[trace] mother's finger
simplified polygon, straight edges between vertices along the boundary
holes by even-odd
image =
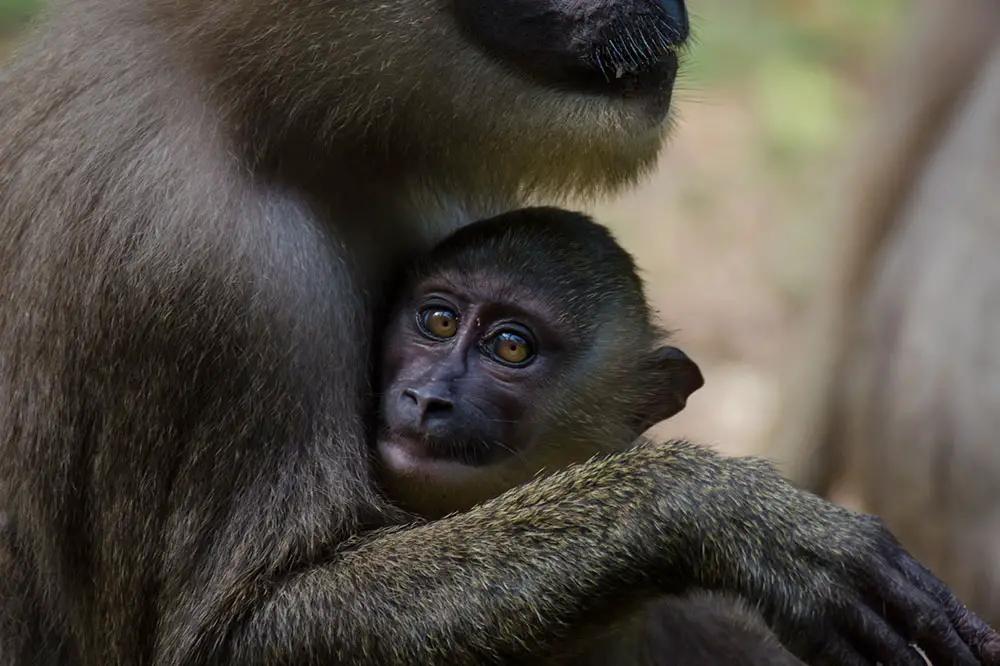
[[[980,666],[981,662],[971,650],[969,645],[958,632],[945,608],[936,598],[914,583],[901,571],[888,570],[883,574],[881,587],[884,595],[884,604],[872,603],[873,607],[878,610],[908,639],[920,647],[936,666]]]
[[[1000,665],[1000,635],[959,601],[950,588],[925,567],[909,556],[900,568],[904,576],[914,584],[924,590],[940,604],[953,626],[956,632],[979,660],[981,664]]]
[[[874,662],[878,662],[885,666],[926,666],[925,660],[911,647],[910,643],[891,626],[886,619],[867,606],[859,605],[844,610],[843,623],[845,632],[855,637],[855,643],[859,650]]]

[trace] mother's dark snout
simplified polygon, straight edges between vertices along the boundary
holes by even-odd
[[[456,5],[459,21],[474,42],[479,44],[492,56],[508,62],[518,70],[545,83],[598,94],[655,95],[670,91],[677,68],[676,49],[685,43],[689,35],[689,24],[684,0],[458,0]]]

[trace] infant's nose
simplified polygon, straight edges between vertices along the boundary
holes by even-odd
[[[412,401],[417,407],[419,422],[422,425],[431,419],[446,418],[450,415],[454,407],[453,401],[442,391],[435,390],[431,387],[423,387],[418,389],[414,388],[408,388],[403,391],[404,398]]]

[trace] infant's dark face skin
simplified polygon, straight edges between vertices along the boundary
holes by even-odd
[[[598,455],[626,449],[645,429],[679,412],[704,381],[697,365],[677,348],[661,345],[666,333],[654,323],[634,261],[605,228],[583,215],[555,208],[521,209],[461,228],[412,265],[384,338],[376,461],[381,484],[390,498],[428,519],[469,508],[543,473],[550,473]]]
[[[489,285],[467,280],[460,285],[439,275],[417,285],[404,305],[397,310],[388,330],[383,361],[383,388],[380,407],[381,428],[376,448],[384,470],[390,475],[419,476],[437,485],[461,478],[482,476],[485,467],[502,466],[507,460],[524,454],[531,441],[523,430],[536,420],[533,408],[549,383],[558,379],[566,351],[563,332],[554,327],[528,298],[515,303],[497,297]]]
[[[553,300],[494,273],[452,275],[444,269],[417,282],[394,313],[386,332],[376,453],[382,485],[392,499],[430,519],[466,509],[546,471],[554,471],[626,445],[651,425],[681,410],[689,394],[701,386],[703,380],[697,366],[677,348],[656,346],[656,339],[632,347],[610,335],[600,342],[582,335],[583,323],[554,311]],[[624,381],[631,387],[645,386],[641,400],[620,400]],[[628,325],[632,313],[624,312],[615,318],[614,326]]]

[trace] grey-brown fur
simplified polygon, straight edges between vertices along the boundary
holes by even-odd
[[[815,664],[847,661],[870,646],[909,655],[906,639],[962,664],[1000,663],[1000,641],[901,549],[879,523],[795,491],[760,462],[724,459],[688,443],[648,444],[529,483],[465,514],[423,525],[406,525],[372,488],[364,418],[374,317],[387,267],[434,242],[464,218],[516,206],[527,193],[595,192],[628,184],[654,162],[662,134],[665,96],[593,96],[553,90],[487,58],[454,28],[444,0],[299,0],[67,0],[36,39],[0,76],[0,504],[10,520],[0,555],[0,662],[12,666],[267,664],[462,665],[524,661],[591,625],[621,617],[646,595],[717,589],[749,600],[788,645]],[[600,2],[613,11],[643,0],[582,0],[558,5],[581,20]]]
[[[739,601],[703,593],[684,597],[667,597],[648,603],[630,620],[616,625],[592,639],[567,648],[567,654],[553,662],[551,666],[802,666],[803,662],[797,659],[785,650],[754,611]]]

